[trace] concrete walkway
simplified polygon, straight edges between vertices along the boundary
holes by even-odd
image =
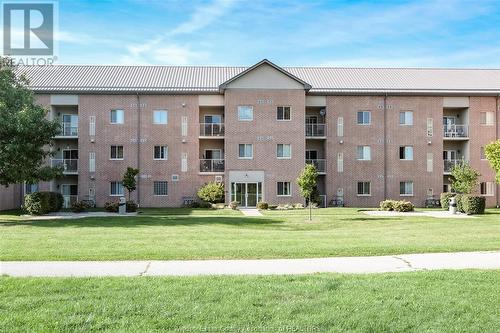
[[[255,208],[240,208],[242,209],[238,209],[244,214],[242,215],[249,216],[263,216],[259,210]]]
[[[471,218],[477,218],[477,217],[461,213],[453,214],[448,211],[441,210],[429,211],[402,212],[388,211],[378,211],[372,210],[370,211],[363,211],[362,213],[372,216],[381,217],[423,217],[446,218],[454,219]]]
[[[54,212],[43,215],[37,216],[39,215],[22,215],[23,220],[43,220],[66,219],[78,219],[92,217],[125,217],[136,216],[137,212],[122,214],[106,212],[84,212],[80,213],[66,212]]]
[[[33,276],[58,277],[120,276],[185,276],[208,275],[266,275],[324,273],[370,273],[401,272],[443,269],[500,269],[500,250],[489,252],[471,252],[415,254],[369,257],[344,257],[301,259],[235,260],[132,261],[87,261],[8,262],[0,262],[0,275],[23,277]]]

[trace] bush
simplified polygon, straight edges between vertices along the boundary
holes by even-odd
[[[472,195],[463,195],[461,200],[463,209],[465,213],[470,215],[475,214],[484,214],[485,210],[486,201],[485,197]]]
[[[294,209],[304,209],[304,205],[301,203],[297,203],[293,205]]]
[[[385,200],[380,202],[380,209],[386,211],[394,211],[394,208],[397,201],[393,200]]]
[[[104,205],[105,210],[109,212],[112,212],[117,213],[119,209],[119,203],[117,202],[106,202]]]
[[[230,202],[230,207],[231,209],[236,210],[238,207],[238,203],[237,201],[234,201]]]
[[[276,210],[278,206],[279,205],[270,205],[269,204],[268,209],[272,210]]]
[[[199,204],[199,208],[210,209],[212,208],[212,203],[208,202],[202,202],[200,203]]]
[[[35,192],[25,196],[24,204],[24,208],[26,212],[32,215],[41,215],[46,214],[50,212],[49,196],[48,196],[47,192]]]
[[[266,210],[270,207],[269,206],[267,202],[259,202],[257,205],[257,209],[262,210]]]
[[[463,196],[462,194],[457,194],[454,196],[456,203],[457,207],[457,211],[463,213],[465,212],[464,209],[462,200]]]
[[[225,208],[225,204],[223,203],[218,203],[216,204],[212,204],[211,207],[213,209],[223,209]]]
[[[80,213],[86,211],[89,207],[89,206],[86,202],[80,201],[75,201],[74,203],[73,201],[71,208],[72,212],[76,213]]]
[[[198,190],[197,194],[200,199],[204,201],[212,204],[215,203],[219,203],[224,201],[224,184],[222,183],[210,182],[203,186]]]
[[[55,192],[47,192],[49,197],[49,210],[52,212],[56,212],[61,210],[63,206],[64,200],[64,199],[61,193]]]
[[[441,206],[444,210],[448,210],[449,208],[449,200],[457,194],[449,192],[443,192],[445,193],[441,193],[440,198]]]
[[[396,201],[394,204],[394,210],[398,212],[409,212],[414,211],[415,206],[410,202],[408,201],[403,200],[399,201]]]
[[[130,200],[128,201],[126,201],[126,212],[136,212],[137,210],[137,205],[134,201]]]

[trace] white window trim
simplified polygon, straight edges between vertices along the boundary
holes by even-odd
[[[280,181],[276,182],[276,196],[279,197],[291,197],[292,195],[292,182],[283,181]],[[281,194],[283,195],[278,194],[278,183],[289,183],[289,192],[290,194],[285,195]]]
[[[292,107],[288,105],[280,105],[276,106],[276,119],[277,121],[281,121],[285,122],[293,120],[292,119]],[[290,118],[288,119],[278,119],[278,107],[284,107],[282,108],[288,107],[290,110]]]
[[[357,148],[362,147],[363,149],[363,158],[361,159],[357,158],[357,156],[356,156],[356,160],[359,161],[369,161],[373,160],[371,158],[371,146],[363,145],[361,146],[357,146],[356,149],[359,149]],[[365,147],[368,147],[370,158],[368,158],[368,159],[364,157],[365,153]],[[358,152],[356,150],[356,155],[357,155]]]
[[[401,124],[400,122],[399,125],[401,126],[413,126],[414,122],[414,118],[413,118],[414,116],[413,111],[409,110],[405,110],[404,112],[403,110],[399,112],[401,113],[399,114],[404,113],[405,113],[405,123]],[[406,123],[406,113],[411,113],[412,115],[412,121],[410,125],[410,123]]]
[[[155,125],[167,125],[168,123],[168,110],[164,109],[155,109],[157,110],[153,110],[153,119],[152,123]],[[165,112],[166,114],[166,122],[155,122],[155,112]]]
[[[155,147],[157,146],[153,146],[153,156],[153,160],[158,161],[164,161],[168,160],[168,145],[159,145],[159,147],[166,147],[166,152],[165,156],[167,157],[163,158],[156,158],[154,157],[155,155]]]
[[[238,159],[243,160],[252,160],[254,155],[254,153],[253,144],[238,144]],[[240,157],[239,154],[239,145],[251,145],[251,157]]]
[[[111,145],[110,148],[110,156],[109,160],[114,161],[120,161],[124,160],[124,147],[121,145]],[[121,146],[122,147],[123,157],[121,158],[111,158],[111,146],[115,146],[117,147]]]
[[[112,125],[123,125],[124,123],[125,114],[123,109],[112,109],[110,110],[109,119],[109,123]],[[123,122],[112,122],[111,119],[111,113],[114,111],[121,111],[123,115]]]
[[[281,144],[282,145],[289,145],[290,147],[290,156],[288,157],[278,157],[278,145],[281,145],[279,144],[276,144],[276,155],[277,159],[284,160],[291,159],[292,157],[292,145],[290,144]]]
[[[400,192],[400,197],[413,197],[414,195],[414,182],[408,181],[404,181],[403,184],[404,182],[406,187],[406,183],[412,183],[412,193],[410,194],[401,194]]]
[[[153,196],[156,197],[167,197],[168,195],[168,181],[153,181]],[[157,182],[166,182],[167,184],[167,194],[155,194],[154,191],[154,183]]]
[[[120,181],[111,181],[109,186],[110,191],[109,196],[116,197],[120,197],[125,195],[125,193],[124,188],[122,183],[122,194],[111,194],[111,183],[116,182],[116,183],[120,183]]]
[[[238,121],[243,121],[250,122],[254,120],[254,106],[252,105],[238,105],[237,108],[238,117]],[[241,119],[240,117],[239,108],[241,107],[251,107],[252,109],[252,118],[250,119]]]
[[[365,110],[367,111],[361,111],[363,110],[356,112],[356,124],[359,125],[364,126],[368,126],[372,124],[372,116],[371,111]],[[369,122],[367,123],[359,123],[358,120],[358,113],[360,112],[368,112],[369,114]]]
[[[404,147],[405,149],[405,158],[403,159],[400,158],[399,160],[402,161],[414,161],[414,147],[412,146],[401,146],[398,148]],[[411,147],[412,149],[412,158],[410,159],[406,157],[406,149],[407,147]],[[399,149],[398,151],[398,156],[399,154]]]
[[[362,183],[370,183],[370,193],[368,194],[361,194],[357,193],[357,195],[359,197],[368,197],[372,196],[371,189],[371,182],[366,182],[362,181]],[[357,181],[356,186],[357,187],[358,185],[359,181],[358,183]],[[357,188],[356,189],[356,193],[357,192]]]
[[[480,185],[481,187],[481,183],[485,183],[486,189],[486,193],[484,194],[479,194],[482,196],[487,197],[491,197],[495,196],[496,183],[494,182],[481,182]],[[489,193],[488,192],[489,187],[487,186],[490,184],[493,184],[489,186],[491,186],[492,191],[493,192]]]

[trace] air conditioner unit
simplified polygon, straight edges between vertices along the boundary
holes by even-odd
[[[179,175],[177,174],[173,174],[171,177],[171,178],[173,182],[177,182],[179,179]]]

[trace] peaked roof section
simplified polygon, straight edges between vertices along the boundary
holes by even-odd
[[[227,88],[229,84],[235,81],[244,76],[250,72],[263,65],[266,64],[290,78],[294,80],[303,85],[305,90],[308,91],[312,88],[312,86],[294,75],[282,68],[273,63],[267,59],[263,59],[263,60],[241,72],[223,83],[218,87],[221,92]]]

